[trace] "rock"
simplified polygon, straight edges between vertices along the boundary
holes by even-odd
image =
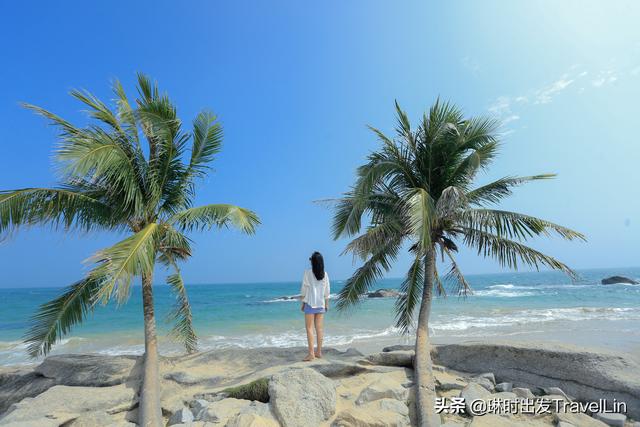
[[[517,387],[510,390],[520,398],[525,399],[535,399],[536,396],[532,393],[530,389],[526,388],[523,388]]]
[[[563,421],[561,421],[556,424],[556,427],[575,427],[574,425]]]
[[[390,346],[384,347],[381,352],[400,351],[414,351],[416,346],[412,345],[392,345]]]
[[[511,392],[513,387],[513,385],[512,383],[504,382],[502,383],[496,384],[495,389],[495,391],[500,392]]]
[[[554,415],[554,419],[556,423],[564,422],[573,425],[577,427],[607,427],[606,424],[587,415],[583,413],[559,412]]]
[[[326,377],[331,378],[343,378],[369,372],[374,372],[370,369],[357,363],[334,362],[332,363],[311,365],[310,367]]]
[[[492,372],[503,381],[513,382],[515,385],[532,384],[542,387],[559,387],[568,395],[578,401],[597,401],[602,398],[610,401],[627,402],[628,416],[640,420],[640,363],[633,357],[620,353],[615,353],[602,350],[594,351],[572,346],[540,343],[532,344],[498,344],[472,343],[470,344],[453,344],[436,346],[432,352],[432,356],[435,362],[456,370],[471,372],[480,370]]]
[[[474,377],[469,379],[469,381],[480,385],[490,392],[494,392],[494,385],[491,381],[491,380],[485,377]]]
[[[6,374],[0,377],[0,414],[4,413],[13,404],[19,402],[26,398],[34,397],[40,394],[56,384],[56,379],[42,377],[41,375],[34,372],[24,372],[18,371],[11,374]]]
[[[542,388],[542,389],[546,395],[559,395],[563,396],[566,400],[571,400],[566,394],[563,390],[558,387],[545,387],[547,388]]]
[[[277,418],[284,427],[302,427],[319,424],[328,419],[335,413],[336,401],[336,395],[335,386],[331,380],[309,368],[290,369],[274,374],[269,383],[269,390],[270,402]]]
[[[124,420],[116,420],[113,416],[101,411],[97,411],[81,415],[76,419],[64,424],[64,427],[99,427],[103,426],[120,427],[135,427],[135,424]]]
[[[444,423],[439,427],[464,427],[464,424],[456,423],[458,422],[449,421]]]
[[[485,378],[489,380],[494,386],[496,383],[495,377],[493,373],[489,372],[490,373],[485,373],[478,375],[474,376],[477,378]]]
[[[391,366],[404,367],[413,368],[414,351],[390,351],[388,352],[375,353],[366,357],[366,361],[374,365]]]
[[[397,400],[385,398],[356,407],[349,407],[339,413],[331,425],[333,427],[410,427],[409,412],[407,405]]]
[[[279,427],[279,424],[273,419],[267,418],[254,414],[244,413],[246,414],[238,414],[227,423],[225,427]]]
[[[201,419],[204,415],[204,413],[208,407],[210,402],[206,400],[202,399],[195,399],[189,403],[189,406],[194,416],[194,419]]]
[[[597,413],[592,416],[596,419],[601,421],[610,426],[615,427],[625,427],[626,415],[617,413]]]
[[[496,393],[492,393],[483,400],[515,400],[519,397],[514,393],[510,392],[500,392]]]
[[[436,378],[435,382],[435,386],[437,390],[441,391],[460,390],[464,388],[466,384],[465,384],[460,381],[461,382],[451,381],[443,381],[439,380]]]
[[[135,356],[117,356],[95,355],[69,354],[67,355],[56,355],[47,357],[34,371],[44,377],[54,379],[57,384],[71,386],[101,387],[121,384],[127,381],[139,379],[140,367],[139,358]]]
[[[490,395],[491,393],[481,385],[472,382],[467,385],[464,389],[462,389],[459,396],[465,399],[465,408],[467,413],[471,415],[475,415],[471,409],[471,405],[473,401],[478,399],[482,399]]]
[[[136,403],[136,395],[134,390],[124,385],[106,387],[86,387],[54,386],[34,398],[29,398],[13,405],[11,410],[0,420],[0,424],[22,421],[35,421],[62,413],[69,414],[76,414],[70,418],[72,419],[89,412],[104,411],[110,413],[121,412],[131,409]]]
[[[614,284],[631,284],[635,285],[640,284],[640,283],[632,279],[622,276],[610,276],[612,277],[608,277],[601,280],[601,284],[605,285]]]
[[[383,375],[363,389],[356,400],[356,404],[360,405],[382,399],[394,399],[402,401],[406,401],[409,394],[409,390],[388,377]]]
[[[219,423],[223,425],[230,419],[241,413],[245,409],[249,407],[252,403],[251,401],[232,398],[227,398],[218,401],[209,403],[208,405],[199,412],[195,418],[196,421],[203,421],[215,423]]]
[[[369,292],[366,294],[368,298],[394,298],[400,296],[401,294],[398,290],[394,289],[378,289],[378,290],[371,292]]]
[[[169,420],[167,425],[170,426],[178,424],[186,424],[190,423],[194,420],[194,416],[191,410],[183,407],[172,414]]]
[[[491,414],[485,414],[487,415],[478,416],[474,417],[472,422],[468,425],[471,427],[513,427],[521,425],[516,421],[502,416]]]

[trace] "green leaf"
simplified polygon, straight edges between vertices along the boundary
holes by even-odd
[[[249,210],[232,205],[226,204],[212,204],[203,206],[186,209],[173,215],[167,222],[184,231],[211,229],[213,227],[227,227],[231,225],[247,234],[253,234],[260,221],[256,214]]]

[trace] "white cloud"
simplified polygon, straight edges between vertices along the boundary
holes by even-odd
[[[607,71],[600,72],[597,78],[591,81],[593,86],[598,88],[603,86],[607,84],[611,84],[617,81],[618,78],[612,69]]]
[[[537,91],[535,99],[535,104],[545,104],[551,102],[553,98],[560,92],[564,90],[571,85],[575,81],[572,79],[568,79],[566,75],[560,79],[556,81],[550,85],[542,89]]]

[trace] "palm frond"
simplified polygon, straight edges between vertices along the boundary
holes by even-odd
[[[424,276],[423,258],[417,255],[410,267],[406,277],[400,285],[400,294],[395,303],[396,325],[404,333],[408,333],[410,328],[413,323],[413,316],[415,311],[415,307],[420,304],[423,286]]]
[[[424,253],[429,248],[432,246],[432,227],[435,217],[435,208],[433,200],[427,191],[421,188],[417,188],[409,190],[410,197],[409,206],[410,223],[411,230]]]
[[[555,174],[542,174],[538,175],[521,177],[504,177],[490,183],[477,188],[467,193],[467,198],[471,204],[480,205],[486,203],[499,203],[502,199],[511,195],[513,188],[535,180],[551,179],[555,177]]]
[[[521,243],[480,230],[464,227],[462,227],[465,244],[472,248],[476,249],[479,255],[495,259],[501,266],[516,270],[518,269],[520,263],[534,268],[539,271],[540,266],[545,266],[554,270],[562,271],[573,279],[578,279],[579,275],[573,270],[563,263],[554,258]]]
[[[109,206],[90,196],[67,188],[26,188],[17,190],[0,191],[0,234],[10,232],[21,226],[29,226],[37,224],[49,225],[54,228],[63,227],[67,229],[75,228],[84,231],[96,229],[109,229],[117,225],[115,213]]]
[[[83,321],[88,313],[92,311],[95,293],[99,288],[103,278],[97,277],[88,277],[68,287],[62,295],[40,306],[39,310],[31,319],[31,326],[24,339],[28,346],[28,352],[31,357],[36,357],[48,354],[54,344],[70,331],[73,326]]]
[[[337,304],[337,310],[342,311],[352,307],[358,303],[365,292],[387,271],[391,268],[391,263],[396,259],[401,243],[401,239],[395,239],[395,240],[380,248],[378,252],[374,254],[360,267],[355,272],[346,282],[344,286],[339,293]]]
[[[167,277],[167,281],[176,297],[176,303],[169,315],[170,320],[176,323],[171,331],[172,335],[184,343],[187,353],[194,353],[197,349],[198,340],[193,325],[191,308],[183,279],[177,266],[174,263],[175,273]]]
[[[466,296],[470,293],[473,293],[470,286],[460,269],[451,251],[447,247],[442,246],[443,251],[449,259],[450,263],[450,269],[445,278],[445,281],[452,283],[455,291],[458,295]]]
[[[95,296],[96,300],[100,300],[105,304],[114,294],[120,304],[129,297],[131,280],[135,277],[145,274],[152,274],[156,255],[158,235],[158,223],[149,223],[146,227],[129,237],[108,248],[100,250],[90,259],[98,264],[90,273],[91,277],[105,278]]]
[[[198,207],[190,208],[177,213],[167,221],[182,231],[201,230],[211,229],[213,227],[226,227],[232,225],[243,232],[249,234],[254,234],[256,226],[260,224],[260,220],[254,212],[237,206],[226,204],[211,204]]]
[[[216,154],[220,151],[222,145],[223,131],[221,124],[217,121],[217,117],[213,113],[206,111],[202,111],[196,117],[193,123],[193,144],[189,166],[190,169],[195,171],[200,174],[206,170],[207,164],[211,162]]]
[[[543,235],[544,236],[550,236],[552,232],[567,240],[572,240],[576,239],[586,241],[585,236],[578,232],[542,219],[527,215],[508,211],[489,209],[469,209],[461,213],[459,221],[464,225],[470,228],[483,230],[498,236],[505,236],[512,239],[525,240],[531,237]]]

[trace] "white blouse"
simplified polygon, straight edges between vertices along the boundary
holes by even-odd
[[[322,280],[317,280],[311,269],[304,271],[300,293],[302,297],[302,301],[313,308],[322,308],[326,305],[324,300],[330,296],[330,283],[327,271]]]

